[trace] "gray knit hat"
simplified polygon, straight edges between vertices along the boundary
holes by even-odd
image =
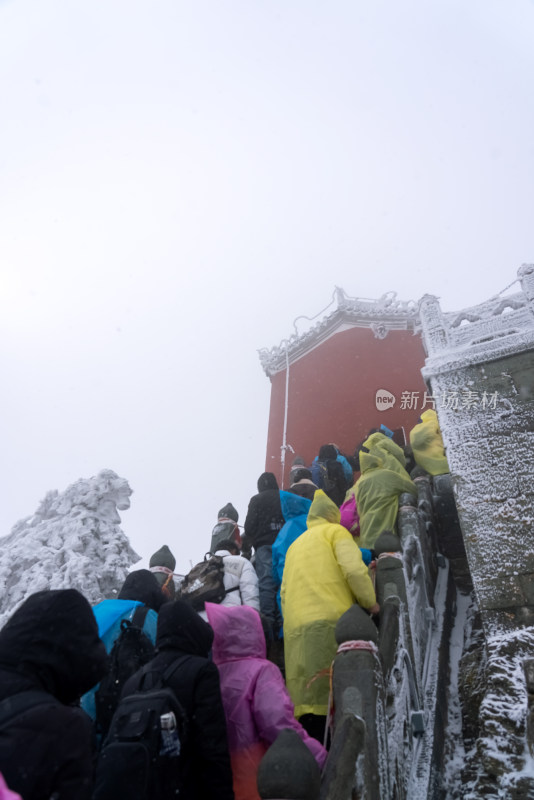
[[[175,568],[176,564],[176,560],[172,553],[167,545],[164,545],[150,557],[149,567],[164,567],[168,569],[172,572]]]
[[[219,510],[218,515],[218,520],[225,517],[234,520],[237,524],[239,517],[239,515],[237,511],[231,503],[227,503],[223,508]]]

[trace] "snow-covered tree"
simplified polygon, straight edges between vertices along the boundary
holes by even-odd
[[[48,492],[34,514],[16,523],[10,534],[0,540],[0,586],[5,587],[0,599],[0,627],[29,594],[45,589],[77,588],[93,603],[116,594],[133,564],[141,558],[133,550],[120,527],[121,519],[117,511],[129,509],[131,490],[128,482],[111,470],[103,470],[94,477],[78,480],[61,493],[56,490]]]

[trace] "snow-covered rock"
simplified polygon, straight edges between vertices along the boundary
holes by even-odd
[[[131,490],[127,481],[111,470],[103,470],[93,477],[78,480],[61,493],[56,490],[48,492],[34,514],[16,523],[10,534],[0,540],[0,585],[4,587],[0,602],[0,627],[17,607],[32,593],[46,589],[75,588],[82,592],[92,604],[114,595],[120,587],[131,567],[140,557],[135,553],[120,526],[121,519],[117,511],[129,509]]]

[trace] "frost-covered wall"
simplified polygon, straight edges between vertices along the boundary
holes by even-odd
[[[140,557],[134,552],[120,526],[121,519],[117,511],[129,509],[131,491],[128,482],[110,470],[102,470],[97,476],[76,481],[63,492],[49,491],[34,514],[18,522],[9,535],[0,540],[0,585],[5,588],[0,598],[0,627],[21,602],[32,593],[45,589],[77,588],[92,604],[114,594],[120,587],[130,568]]]
[[[430,384],[445,442],[467,554],[485,629],[488,635],[534,623],[534,420],[534,266],[526,265],[519,272],[522,291],[509,297],[495,298],[477,307],[454,314],[442,314],[436,298],[425,296],[420,305],[423,338],[428,354],[423,374]]]
[[[427,358],[423,373],[433,396],[446,448],[469,566],[482,622],[483,641],[461,661],[459,678],[465,747],[462,798],[534,798],[532,699],[534,692],[534,669],[529,679],[528,662],[534,651],[534,429],[534,265],[523,265],[518,274],[520,293],[492,298],[483,304],[452,314],[443,314],[435,297],[427,295],[420,302],[420,317]]]

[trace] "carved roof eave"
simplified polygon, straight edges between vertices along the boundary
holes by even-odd
[[[419,320],[417,306],[403,303],[404,308],[400,309],[396,306],[390,308],[380,307],[378,302],[369,301],[364,307],[355,308],[348,302],[341,302],[335,310],[305,333],[292,336],[278,346],[270,349],[263,348],[258,351],[261,364],[267,376],[271,377],[286,368],[286,349],[290,365],[295,362],[341,329],[359,327],[371,329],[377,338],[385,338],[388,332],[394,330],[410,330],[417,333]]]

